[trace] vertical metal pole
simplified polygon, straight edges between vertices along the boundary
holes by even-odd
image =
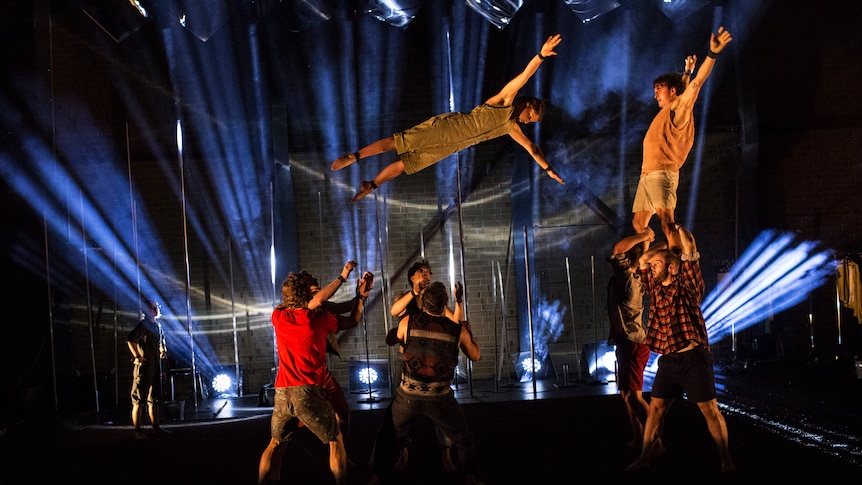
[[[592,298],[593,322],[595,347],[594,351],[595,379],[593,384],[607,384],[607,382],[599,379],[598,354],[599,343],[598,336],[598,326],[596,312],[595,278],[595,256],[591,254],[591,276]]]
[[[370,360],[370,350],[368,336],[368,327],[367,320],[368,306],[366,301],[365,307],[364,305],[362,318],[366,358],[366,374],[368,397],[358,401],[370,403],[381,400],[373,395],[373,391],[371,377],[372,376]],[[380,227],[380,215],[379,202],[375,196],[375,213],[377,229],[378,246],[381,242]]]
[[[51,279],[50,258],[47,216],[43,210],[43,229],[45,252],[45,270],[47,287],[48,325],[49,335],[51,347],[51,358],[52,384],[54,408],[55,414],[59,412],[58,395],[57,385],[55,345],[53,319],[53,302],[51,290]]]
[[[191,367],[193,386],[193,398],[195,411],[198,405],[198,383],[196,367],[196,360],[193,328],[191,306],[191,293],[190,270],[187,223],[187,216],[185,186],[183,150],[182,123],[178,118],[176,126],[177,149],[181,186],[182,223],[183,233],[186,286],[186,303],[187,329],[191,354]]]
[[[54,406],[54,410],[55,414],[59,412],[56,367],[56,361],[55,344],[53,322],[53,301],[51,292],[52,288],[51,279],[49,248],[49,235],[47,219],[47,210],[43,210],[43,228],[45,252],[45,265],[47,289],[49,335],[51,344],[51,357],[52,383]],[[53,46],[53,10],[48,7],[48,30],[49,38],[50,71],[49,75],[50,79],[51,99],[50,103],[51,107],[52,157],[52,165],[56,167],[56,119],[54,79]]]
[[[569,311],[572,320],[573,342],[575,353],[575,358],[578,371],[578,380],[583,381],[581,362],[580,364],[580,354],[577,341],[574,312],[572,287],[571,283],[570,266],[569,259],[567,256],[565,259],[569,299]]]
[[[491,278],[493,291],[494,313],[493,321],[494,319],[495,358],[495,362],[499,362],[499,343],[497,333],[498,328],[497,323],[498,319],[497,290],[496,279],[494,275],[494,261],[491,262]],[[495,392],[498,392],[499,374],[499,366],[495,376],[494,382],[495,388]]]
[[[91,359],[91,367],[93,375],[92,379],[95,401],[95,410],[98,415],[100,408],[98,382],[96,370],[94,340],[93,329],[94,325],[92,313],[92,306],[90,288],[88,261],[88,249],[86,226],[83,198],[83,192],[79,190],[79,195],[81,226],[82,247],[85,273],[85,288],[87,309],[89,340]]]
[[[839,357],[842,357],[843,349],[842,320],[842,307],[841,292],[837,284],[836,286],[836,308],[837,330],[838,334],[837,338]],[[842,262],[843,283],[846,287],[849,276],[848,269],[848,259],[846,256]],[[848,294],[846,289],[844,295]]]
[[[420,249],[420,258],[424,260],[425,258],[425,247],[424,234],[423,229],[421,223],[419,226]]]
[[[389,248],[388,239],[389,230],[388,223],[388,214],[384,212],[383,217],[377,216],[378,232],[378,247],[381,253],[381,263],[380,276],[379,280],[381,284],[381,298],[383,305],[383,312],[384,330],[387,335],[392,325],[398,325],[390,321],[391,316],[389,312],[391,306],[389,298],[390,294],[390,283],[387,269],[389,266],[388,251],[382,248]],[[388,348],[387,370],[389,377],[390,389],[390,393],[394,393],[395,383],[392,361],[392,347]],[[386,197],[384,195],[380,197],[382,206],[385,210],[388,206]],[[384,221],[382,226],[380,220]]]
[[[274,182],[270,181],[270,212],[271,248],[270,252],[271,278],[273,294],[273,308],[277,305],[281,298],[280,293],[276,285],[277,280],[276,275],[275,246],[274,210],[275,201],[274,198]],[[278,369],[278,346],[277,337],[274,326],[271,327],[273,346],[273,358],[274,356],[273,368],[274,372]],[[272,376],[273,388],[275,383],[275,372]]]
[[[534,398],[536,398],[537,392],[537,382],[535,370],[535,348],[533,330],[532,305],[530,268],[529,261],[529,243],[526,226],[523,227],[524,235],[524,250],[526,281],[526,291],[527,309],[529,326],[530,348],[530,371],[532,378],[532,383]]]
[[[237,320],[235,306],[235,291],[233,267],[232,246],[232,241],[229,233],[227,238],[229,259],[230,281],[231,303],[231,310],[233,330],[234,357],[235,361],[235,373],[236,395],[238,397],[242,397],[241,378],[241,374],[239,361],[238,348]]]
[[[457,174],[456,174],[459,223],[459,238],[460,246],[459,257],[462,283],[464,287],[464,293],[462,311],[462,319],[469,322],[468,311],[468,285],[466,271],[464,244],[463,213],[463,205],[461,175],[461,158],[459,153],[455,153],[457,164]],[[450,111],[454,111],[454,81],[452,75],[452,52],[451,39],[449,26],[447,20],[446,29],[448,70],[449,102]],[[472,396],[473,389],[472,374],[472,360],[466,359],[465,364],[468,381]]]
[[[118,376],[119,362],[119,339],[118,330],[119,332],[118,319],[117,289],[116,278],[113,287],[113,326],[114,370],[114,398],[115,410],[119,405],[119,380]],[[116,244],[114,244],[113,258],[113,266],[115,273],[117,270],[117,253]]]
[[[508,350],[508,340],[506,322],[506,309],[504,287],[502,275],[499,262],[497,262],[497,283],[499,286],[500,304],[501,312],[501,346],[503,350],[498,357],[498,369],[497,373],[498,379],[502,371],[503,365],[506,360],[506,354]]]

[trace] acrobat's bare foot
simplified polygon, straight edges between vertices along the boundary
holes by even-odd
[[[403,471],[406,467],[409,456],[408,448],[404,447],[394,465],[394,469],[399,472]]]
[[[467,475],[465,478],[465,483],[468,485],[484,485],[484,483],[480,481],[473,475]]]
[[[653,444],[649,455],[651,459],[655,459],[660,458],[667,454],[667,449],[660,440],[653,443]]]
[[[377,184],[373,181],[362,181],[359,192],[353,197],[352,201],[355,202],[367,196],[374,190],[378,188]]]
[[[442,455],[442,460],[445,471],[451,473],[455,472],[459,469],[452,460],[451,456],[450,447],[445,447],[447,448],[443,448]]]
[[[359,160],[359,156],[358,151],[350,154],[340,157],[334,160],[331,165],[331,170],[334,171],[340,170],[346,167]]]
[[[650,466],[650,461],[648,457],[641,456],[634,462],[628,465],[625,469],[626,472],[635,472],[646,469]]]

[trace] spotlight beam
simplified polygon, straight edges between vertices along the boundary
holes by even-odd
[[[702,309],[711,340],[716,341],[733,332],[747,328],[770,315],[788,308],[804,300],[811,291],[824,284],[837,268],[831,250],[818,250],[816,242],[804,241],[793,247],[794,235],[770,230],[761,233],[731,269],[729,273],[705,299]]]

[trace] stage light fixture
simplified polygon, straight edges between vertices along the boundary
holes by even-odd
[[[149,1],[132,0],[127,2],[120,2],[108,0],[90,0],[82,11],[117,43],[122,41],[138,30],[144,25],[151,20],[151,11],[148,7]]]
[[[604,340],[602,341],[585,343],[582,354],[582,362],[588,370],[589,375],[596,378],[596,380],[605,380],[603,381],[615,380],[616,372],[616,363],[615,346]]]
[[[653,0],[654,4],[670,19],[675,23],[678,23],[699,9],[709,3],[709,0]]]
[[[556,373],[550,355],[543,356],[535,355],[531,356],[530,352],[519,352],[511,356],[519,382],[527,382],[532,381],[534,373],[536,379],[556,378]]]
[[[396,27],[403,28],[407,26],[416,17],[425,0],[371,0],[365,5],[364,12],[380,20]]]
[[[499,29],[501,30],[508,26],[514,16],[523,4],[523,1],[519,0],[515,1],[511,0],[466,0],[466,5],[481,15]]]
[[[348,365],[349,377],[349,382],[348,387],[350,392],[354,393],[371,392],[376,392],[382,389],[389,389],[388,359],[371,359],[367,361],[360,359],[350,360]]]
[[[615,0],[564,0],[571,10],[580,18],[583,23],[587,23],[594,20],[600,16],[613,10],[620,6],[620,3]]]
[[[226,373],[223,372],[216,375],[212,380],[212,387],[216,393],[223,393],[229,390],[233,385],[233,379]]]
[[[239,386],[237,382],[237,377],[236,366],[224,366],[219,368],[213,373],[209,383],[212,396],[216,398],[220,398],[239,397],[238,390],[242,387],[243,373],[243,366],[239,365]]]

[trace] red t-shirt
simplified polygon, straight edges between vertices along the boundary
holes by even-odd
[[[325,311],[313,311],[306,309],[274,309],[272,316],[272,322],[276,333],[278,357],[278,369],[274,387],[287,387],[312,384],[323,386],[325,379],[326,338],[328,334],[338,332],[338,322],[334,315]]]

